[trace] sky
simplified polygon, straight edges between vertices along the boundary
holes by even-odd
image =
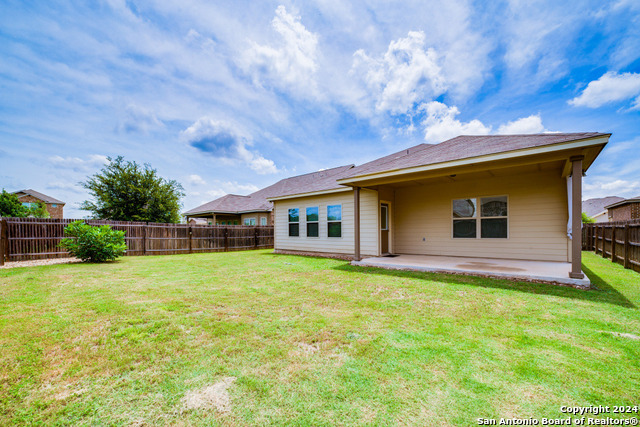
[[[79,183],[98,172],[109,158],[120,157],[156,168],[160,176],[180,182],[184,186],[183,212],[228,193],[248,194],[286,177],[353,163],[358,164],[422,143],[437,143],[461,134],[568,132],[612,132],[611,140],[586,175],[583,198],[640,195],[640,3],[636,0],[604,1],[434,1],[368,2],[336,0],[278,1],[110,0],[86,2],[1,1],[0,6],[0,187],[12,191],[30,188],[66,202],[65,218],[81,218],[89,215],[78,206],[91,196]]]

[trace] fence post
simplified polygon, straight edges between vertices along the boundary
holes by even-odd
[[[189,254],[193,253],[192,252],[192,228],[190,224],[188,228],[189,240]]]
[[[143,231],[142,242],[143,250],[142,248],[143,256],[146,255],[146,244],[147,230],[147,226],[146,224],[142,226]]]
[[[629,263],[630,258],[629,249],[630,249],[629,238],[629,224],[625,224],[624,229],[624,260],[623,262],[624,268],[630,268],[630,261]]]
[[[613,224],[612,229],[612,233],[611,252],[611,260],[614,264],[616,261],[616,232],[617,226]]]
[[[254,245],[255,249],[258,249],[258,229],[257,225],[254,229]]]
[[[224,250],[225,252],[229,251],[228,234],[228,229],[226,226],[224,229]]]
[[[5,230],[4,221],[6,220],[0,219],[0,266],[4,265],[5,250],[4,239],[4,228]]]

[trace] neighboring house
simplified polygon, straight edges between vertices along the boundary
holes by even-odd
[[[16,194],[23,206],[31,207],[41,201],[45,203],[47,211],[48,211],[52,219],[63,219],[63,210],[65,203],[52,197],[46,195],[31,189],[12,192]]]
[[[582,202],[582,212],[585,212],[588,216],[592,218],[597,222],[608,222],[609,218],[607,210],[605,207],[618,202],[624,200],[624,198],[616,196],[608,196],[610,197],[588,199]]]
[[[274,203],[275,252],[311,253],[337,255],[358,260],[363,256],[378,256],[389,254],[437,255],[571,262],[570,278],[581,279],[581,232],[575,233],[572,241],[568,236],[569,209],[575,212],[569,224],[573,230],[581,230],[581,191],[582,176],[608,142],[610,134],[596,133],[460,136],[436,145],[422,144],[358,166],[346,166],[325,171],[325,179],[304,181],[299,177],[289,178],[296,184],[266,197]]]
[[[625,199],[609,205],[605,207],[608,211],[609,221],[622,221],[634,219],[640,219],[640,196],[632,198]]]

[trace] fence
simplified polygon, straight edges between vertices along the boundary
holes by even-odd
[[[582,234],[583,250],[588,250],[593,251],[605,258],[610,258],[612,262],[618,263],[627,268],[640,272],[640,220],[625,221],[587,224],[583,224]]]
[[[125,231],[125,240],[127,247],[126,256],[154,255],[168,255],[186,253],[219,252],[265,248],[273,247],[273,226],[218,226],[95,220],[84,220],[87,224],[96,225],[109,224],[113,229]],[[66,251],[58,247],[60,240],[64,238],[64,229],[74,219],[6,218],[0,218],[0,266],[6,261],[15,261],[50,258],[69,257]]]

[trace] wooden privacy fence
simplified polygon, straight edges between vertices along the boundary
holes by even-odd
[[[609,258],[613,262],[618,263],[627,268],[640,272],[640,220],[623,221],[587,224],[583,224],[582,234],[583,250],[593,251],[605,258]]]
[[[116,221],[96,220],[82,220],[91,225],[110,225],[113,229],[125,231],[125,240],[127,247],[126,256],[149,255],[166,255],[188,253],[217,252],[269,248],[273,247],[273,226],[219,226]],[[0,218],[0,266],[6,261],[15,261],[50,258],[69,257],[68,253],[57,245],[64,237],[64,228],[74,219]]]

